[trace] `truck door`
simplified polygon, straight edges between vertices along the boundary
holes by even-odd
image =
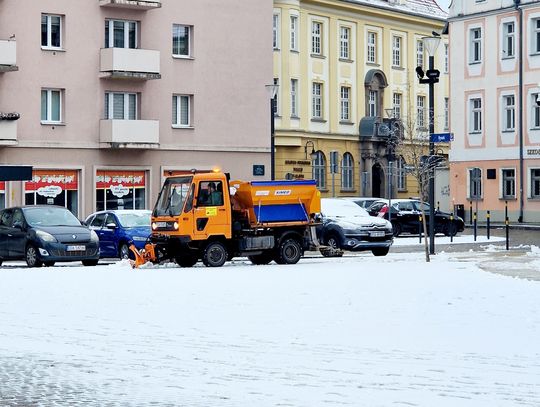
[[[195,240],[201,240],[213,235],[222,235],[228,238],[231,234],[231,224],[230,203],[229,194],[224,185],[225,183],[221,180],[210,180],[208,181],[200,181],[196,198],[196,205],[194,209],[193,223],[193,236]]]

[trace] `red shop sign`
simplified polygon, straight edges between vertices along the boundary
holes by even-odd
[[[32,181],[25,181],[25,191],[28,192],[42,190],[47,188],[61,191],[64,190],[78,190],[78,175],[76,170],[35,170],[33,173]]]
[[[97,171],[96,178],[96,189],[108,189],[112,186],[122,186],[128,188],[134,187],[139,188],[144,188],[146,184],[145,179],[145,171]]]

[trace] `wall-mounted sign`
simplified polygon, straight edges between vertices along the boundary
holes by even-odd
[[[264,176],[265,174],[265,166],[263,165],[253,165],[253,175],[256,176]]]
[[[57,196],[62,192],[62,188],[60,186],[56,185],[49,185],[47,186],[41,187],[36,190],[37,194],[46,197],[53,198]]]
[[[112,194],[117,197],[120,198],[129,194],[130,190],[130,189],[126,187],[121,184],[117,185],[111,185],[109,188]]]

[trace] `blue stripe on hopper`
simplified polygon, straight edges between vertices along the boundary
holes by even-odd
[[[297,221],[306,221],[306,212],[303,204],[296,203],[294,204],[289,204],[267,205],[259,206],[255,205],[254,209],[256,217],[259,222],[274,222]]]

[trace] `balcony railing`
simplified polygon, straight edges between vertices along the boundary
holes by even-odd
[[[144,11],[149,10],[156,9],[161,7],[161,0],[99,0],[99,5],[103,7],[125,8],[126,9],[142,10]]]
[[[100,120],[100,143],[105,144],[104,147],[115,148],[157,148],[159,144],[159,121],[155,120]]]
[[[142,80],[157,79],[161,79],[160,70],[160,52],[155,50],[136,49],[128,48],[102,48],[100,52],[100,65],[101,77]]]
[[[0,120],[0,145],[12,145],[17,144],[17,120]]]
[[[18,69],[16,62],[16,41],[12,40],[0,40],[0,73],[2,72],[17,71]]]

